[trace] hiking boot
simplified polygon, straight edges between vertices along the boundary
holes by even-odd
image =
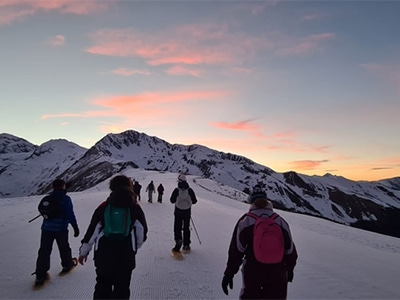
[[[72,265],[69,267],[65,268],[64,267],[60,273],[60,275],[69,273],[73,268],[77,266],[78,262],[77,258],[73,257],[75,258],[72,258]]]
[[[46,274],[43,276],[37,276],[34,284],[34,288],[38,288],[42,287],[45,283],[50,277],[49,273],[47,271]]]
[[[183,251],[184,251],[188,252],[189,250],[190,252],[191,248],[189,245],[185,245],[184,247],[183,245],[183,249],[182,247]]]
[[[173,249],[172,247],[172,251],[177,252],[179,252],[182,245],[182,240],[176,240],[176,244],[175,245]]]

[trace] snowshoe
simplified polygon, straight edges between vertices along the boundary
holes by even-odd
[[[191,249],[190,246],[183,246],[182,251],[185,255],[186,254],[190,253]]]
[[[177,250],[174,249],[176,248],[172,248],[172,255],[175,259],[179,260],[183,260],[184,258],[181,251]]]
[[[37,277],[34,283],[33,288],[34,290],[38,290],[44,287],[47,282],[49,281],[50,277],[49,273],[47,271],[44,277]]]
[[[78,260],[75,256],[73,259],[72,257],[72,263],[71,267],[67,268],[63,268],[62,270],[59,274],[59,276],[63,276],[71,272],[78,264]]]
[[[182,245],[182,240],[176,240],[176,243],[173,249],[171,250],[174,252],[180,252],[180,249]]]

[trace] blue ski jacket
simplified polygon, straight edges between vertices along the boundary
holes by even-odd
[[[67,195],[65,190],[55,190],[50,194],[52,194],[58,197],[61,197],[62,201],[62,208],[65,215],[61,218],[47,219],[43,219],[43,222],[41,228],[43,231],[56,232],[60,232],[68,230],[68,225],[77,226],[77,222],[76,217],[74,213],[73,206],[71,198]]]

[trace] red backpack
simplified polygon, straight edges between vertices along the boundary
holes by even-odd
[[[255,257],[258,262],[266,264],[272,264],[279,263],[282,261],[284,253],[284,241],[281,227],[274,221],[279,215],[275,213],[269,217],[260,217],[255,214],[249,212],[247,215],[256,219],[254,227],[253,236],[253,248]]]

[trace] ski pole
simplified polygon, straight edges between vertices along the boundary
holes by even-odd
[[[199,241],[199,244],[201,244],[201,243],[197,230],[193,220],[191,216],[191,220],[194,230]]]
[[[27,222],[30,223],[41,216],[41,214],[38,215],[32,219]]]

